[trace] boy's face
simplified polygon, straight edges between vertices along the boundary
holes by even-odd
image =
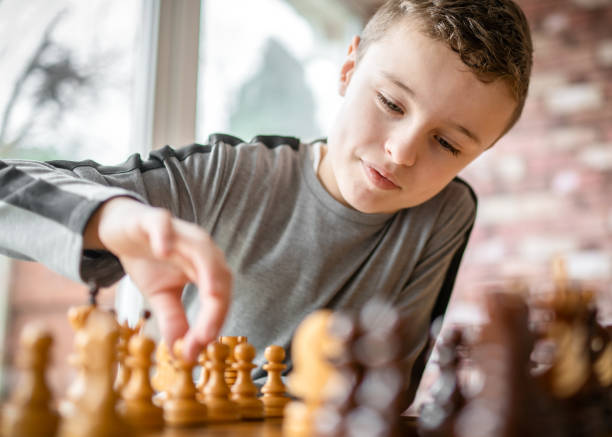
[[[365,213],[393,212],[422,203],[438,193],[468,164],[494,143],[505,129],[516,106],[508,86],[500,80],[488,84],[482,83],[446,44],[427,37],[408,22],[399,21],[383,37],[370,45],[356,65],[356,51],[360,39],[355,37],[341,71],[340,94],[345,98],[328,138],[328,149],[321,163],[318,175],[325,188],[339,201]]]

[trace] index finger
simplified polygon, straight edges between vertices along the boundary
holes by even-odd
[[[195,360],[200,350],[214,339],[219,333],[228,311],[231,297],[232,275],[225,261],[223,254],[214,244],[208,235],[200,235],[204,238],[197,238],[192,229],[179,225],[178,234],[189,231],[191,238],[178,238],[174,247],[179,258],[189,264],[189,274],[189,279],[197,286],[200,303],[199,311],[195,321],[186,334],[184,342],[184,356],[191,361]]]

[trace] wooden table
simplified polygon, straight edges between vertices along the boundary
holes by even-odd
[[[264,421],[243,421],[234,423],[218,424],[212,424],[201,427],[189,428],[173,428],[167,427],[162,430],[146,434],[142,437],[226,437],[230,436],[251,437],[282,437],[282,419],[268,419]],[[401,435],[407,437],[416,437],[416,420],[412,417],[404,417],[402,421],[403,430]]]

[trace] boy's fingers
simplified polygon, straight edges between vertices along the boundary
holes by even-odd
[[[223,254],[204,230],[196,225],[175,220],[170,223],[169,231],[150,234],[150,243],[154,254],[159,258],[169,260],[192,282],[198,287],[200,299],[200,310],[193,326],[189,329],[179,293],[156,293],[149,299],[153,310],[158,316],[162,335],[170,347],[176,339],[186,334],[183,348],[185,357],[192,361],[196,360],[198,352],[218,335],[227,313],[231,294],[232,275],[225,261]],[[156,244],[167,248],[157,253]],[[152,235],[157,235],[162,240],[154,241]],[[163,228],[159,223],[153,226],[157,229]],[[166,218],[159,216],[162,221]]]
[[[162,336],[171,351],[175,340],[185,335],[189,327],[185,312],[180,297],[180,293],[170,292],[157,292],[149,297],[149,301],[152,310],[156,316]]]
[[[232,275],[224,262],[218,266],[215,271],[205,270],[196,285],[198,286],[200,301],[200,308],[195,322],[189,330],[185,338],[184,351],[185,357],[191,361],[195,360],[200,350],[217,337],[228,311],[231,298],[232,284]]]
[[[209,343],[217,337],[222,325],[229,306],[229,297],[225,296],[213,296],[209,295],[201,298],[200,309],[195,322],[189,330],[185,337],[184,348],[184,354],[187,359],[191,361],[195,361],[199,352]]]
[[[226,262],[222,252],[216,247],[208,235],[203,232],[198,235],[192,235],[192,238],[186,238],[182,235],[175,241],[173,246],[176,256],[176,260],[182,263],[179,268],[188,275],[189,279],[197,285],[202,296],[218,297],[227,301],[231,292],[232,274]],[[182,229],[178,234],[183,234]]]

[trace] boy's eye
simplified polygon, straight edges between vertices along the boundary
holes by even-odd
[[[404,112],[402,108],[390,100],[386,98],[383,94],[379,93],[377,93],[378,98],[382,104],[386,106],[390,111],[399,114],[403,114]]]
[[[449,143],[444,139],[439,136],[435,135],[437,136],[434,136],[435,140],[446,150],[454,156],[457,156],[460,152],[460,151]]]

